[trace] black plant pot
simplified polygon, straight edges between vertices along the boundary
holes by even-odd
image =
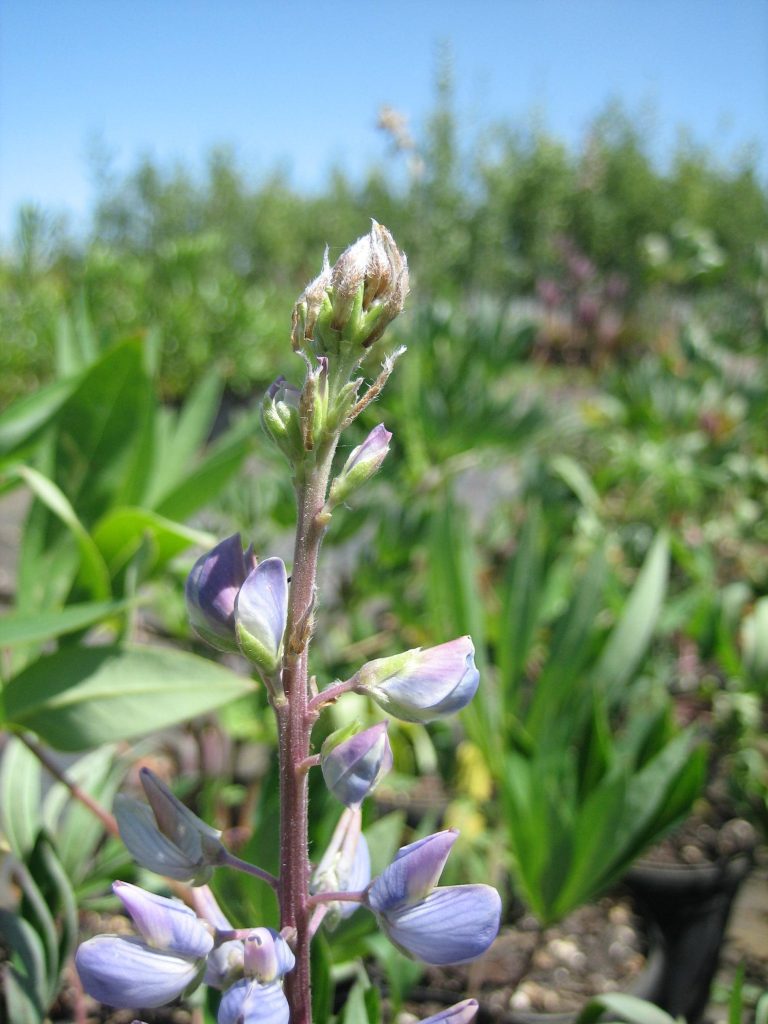
[[[715,974],[729,916],[736,893],[752,867],[752,858],[747,854],[740,854],[718,864],[684,865],[659,865],[641,861],[631,869],[624,881],[634,898],[639,911],[659,930],[666,953],[664,970],[652,1001],[673,1016],[681,1016],[691,1024],[700,1020],[708,1001],[711,983]]]

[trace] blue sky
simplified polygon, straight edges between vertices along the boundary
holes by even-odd
[[[408,115],[416,134],[431,109],[437,47],[446,42],[453,52],[458,112],[466,125],[484,125],[499,119],[525,125],[535,111],[553,133],[576,144],[589,120],[613,97],[647,118],[660,156],[669,150],[680,127],[727,158],[748,141],[765,145],[768,125],[768,0],[417,0],[309,2],[302,0],[2,0],[0,7],[0,238],[8,238],[16,207],[27,200],[82,220],[94,195],[87,155],[96,139],[112,153],[117,170],[130,168],[141,154],[196,166],[210,146],[228,143],[256,177],[281,164],[298,187],[319,188],[334,162],[355,176],[386,151],[375,125],[377,109],[386,102]]]

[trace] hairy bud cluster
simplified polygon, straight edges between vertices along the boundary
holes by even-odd
[[[329,264],[326,250],[321,272],[304,290],[294,308],[292,320],[292,343],[295,350],[318,356],[334,356],[351,351],[361,360],[367,350],[380,339],[389,323],[402,311],[409,289],[407,260],[386,228],[373,220],[370,233],[362,237],[344,251],[332,268]]]

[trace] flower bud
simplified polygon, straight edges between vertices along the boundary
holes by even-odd
[[[370,233],[362,237],[344,251],[333,267],[329,269],[326,255],[321,273],[304,291],[295,306],[293,316],[292,339],[294,349],[317,355],[338,355],[343,349],[357,353],[359,359],[382,335],[388,324],[402,311],[408,291],[408,272],[406,256],[398,250],[390,231],[373,220]]]
[[[262,401],[261,412],[262,425],[277,446],[291,461],[303,452],[303,443],[299,408],[301,391],[286,382],[285,378],[281,376],[276,379],[267,391]]]
[[[263,561],[249,574],[238,593],[235,602],[235,615],[236,635],[242,651],[266,676],[273,676],[281,664],[283,639],[287,619],[288,587],[285,566],[281,559],[273,557]]]
[[[402,720],[414,722],[425,722],[457,712],[467,705],[477,690],[479,675],[474,663],[474,648],[470,637],[466,636],[431,648],[425,649],[417,648],[396,656],[376,660],[365,665],[359,670],[356,691],[369,694],[385,711]]]
[[[329,505],[334,506],[346,500],[348,496],[360,487],[377,472],[387,455],[392,434],[380,423],[370,433],[362,444],[354,448],[339,474],[332,483],[329,498]]]
[[[348,806],[358,806],[391,768],[393,760],[387,732],[388,723],[384,722],[350,736],[348,728],[330,735],[323,744],[321,751],[321,768],[326,785],[338,800]]]
[[[225,852],[219,838],[221,834],[192,813],[149,769],[143,768],[139,774],[150,806],[120,794],[115,799],[115,812],[122,839],[135,860],[143,866],[164,876],[198,885],[208,882],[215,865],[221,862]]]
[[[365,890],[371,879],[370,853],[367,842],[361,830],[362,818],[360,806],[345,809],[342,814],[329,844],[312,877],[311,888],[312,893],[347,891],[354,892]],[[349,917],[360,905],[351,901],[338,901],[328,905],[330,911],[324,922],[332,928],[340,919]]]
[[[244,554],[239,533],[228,538],[197,560],[186,582],[185,595],[191,625],[197,634],[218,650],[233,652],[238,650],[235,634],[235,623],[234,612],[236,596],[247,575],[257,564],[251,548]]]
[[[245,938],[244,969],[246,977],[253,978],[262,983],[278,981],[295,966],[295,957],[289,946],[279,933],[272,929],[261,927],[252,930]]]

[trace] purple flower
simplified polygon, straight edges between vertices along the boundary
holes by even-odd
[[[385,711],[404,721],[425,722],[459,711],[472,699],[478,687],[479,673],[474,664],[474,647],[469,635],[428,649],[417,648],[395,656],[367,663],[358,673],[357,692],[368,693]]]
[[[282,980],[283,976],[295,967],[295,957],[284,938],[274,929],[262,927],[251,930],[244,940],[245,953],[244,964],[245,976],[265,984]]]
[[[268,676],[273,676],[279,668],[282,656],[283,636],[287,620],[288,584],[285,566],[281,559],[274,557],[265,560],[250,572],[238,593],[235,602],[235,618],[237,639],[244,654]]]
[[[373,883],[368,893],[368,903],[374,911],[386,912],[421,901],[437,884],[458,833],[454,828],[433,834],[401,848],[392,862]]]
[[[479,884],[439,887],[424,900],[414,905],[378,915],[381,926],[393,944],[407,954],[433,965],[448,965],[471,961],[485,953],[498,933],[501,908],[499,894],[490,886]]]
[[[289,1024],[289,1007],[280,983],[275,982],[263,984],[256,980],[242,979],[226,991],[220,1003],[217,1019],[218,1024]]]
[[[149,802],[147,805],[120,794],[116,797],[114,809],[122,839],[136,861],[145,867],[167,877],[200,885],[209,880],[214,865],[220,862],[225,851],[219,839],[221,833],[205,823],[185,806],[148,768],[140,770],[141,781]]]
[[[235,601],[237,594],[249,571],[255,567],[256,561],[251,548],[244,555],[239,533],[223,541],[196,562],[186,582],[185,595],[191,625],[198,635],[220,651],[238,652],[235,634]]]
[[[392,434],[380,423],[370,433],[362,444],[354,448],[339,474],[334,480],[330,489],[329,502],[333,507],[342,502],[376,473],[387,455]]]
[[[421,1024],[468,1024],[475,1019],[478,1008],[478,1002],[474,999],[466,999],[431,1016],[423,1020]]]
[[[141,938],[99,934],[82,944],[76,953],[76,965],[85,991],[100,1002],[117,1007],[156,1007],[173,1000],[192,984],[202,980],[205,958],[213,945],[212,933],[193,912],[177,901],[157,896],[122,882],[116,882],[113,887],[129,912],[141,934]]]
[[[217,944],[208,956],[204,978],[205,984],[220,990],[225,988],[235,980],[242,976],[244,965],[244,943],[237,938]],[[190,889],[190,895],[198,916],[206,921],[217,931],[232,931],[232,925],[221,910],[210,888],[206,884]]]
[[[393,861],[369,888],[367,903],[390,940],[405,953],[434,965],[462,963],[476,958],[486,951],[498,932],[501,907],[499,895],[492,887],[484,885],[468,885],[433,888],[439,878],[457,833],[449,831],[435,834],[401,849]]]
[[[381,778],[391,769],[393,760],[387,732],[388,723],[384,722],[346,738],[347,729],[328,737],[324,743],[321,752],[321,766],[325,783],[338,800],[348,806],[357,806],[373,790]]]

